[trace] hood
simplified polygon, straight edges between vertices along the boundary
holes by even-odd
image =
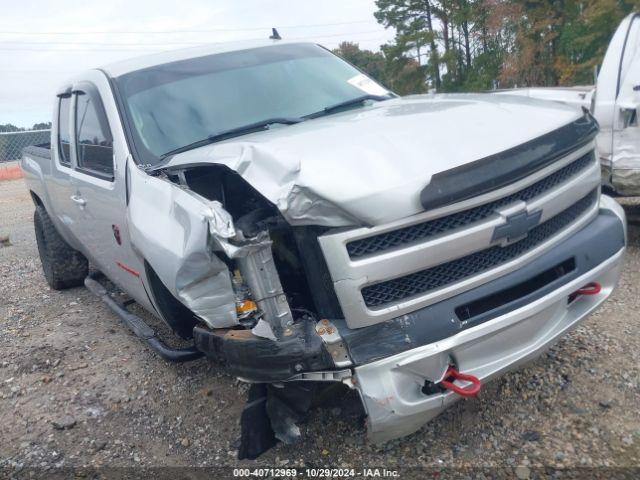
[[[379,225],[424,211],[419,195],[436,175],[512,149],[582,118],[581,110],[552,102],[503,95],[479,94],[475,95],[429,95],[398,98],[289,126],[275,126],[267,131],[247,135],[175,155],[163,168],[213,164],[222,164],[235,171],[264,196],[276,205],[288,221],[294,225],[314,224],[328,226]]]

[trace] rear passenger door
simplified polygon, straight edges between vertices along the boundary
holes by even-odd
[[[72,199],[74,192],[74,188],[72,184],[72,176],[73,168],[71,156],[71,148],[73,136],[72,113],[72,106],[73,100],[70,86],[68,90],[58,95],[56,114],[54,119],[53,132],[51,146],[51,166],[50,175],[47,179],[47,190],[50,207],[48,212],[58,230],[68,243],[75,248],[79,249],[79,242],[75,235],[75,224],[78,220],[79,211]]]

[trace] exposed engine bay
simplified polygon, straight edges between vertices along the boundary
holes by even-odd
[[[330,277],[318,246],[317,235],[327,229],[320,227],[291,227],[282,216],[276,207],[263,197],[236,173],[222,166],[207,166],[167,173],[167,178],[212,202],[216,218],[215,227],[222,225],[218,232],[212,231],[212,249],[230,272],[237,318],[235,324],[252,330],[255,335],[271,339],[282,338],[286,329],[294,324],[294,320],[302,318],[335,318],[340,315],[339,307],[331,286]],[[209,326],[213,328],[232,326],[220,324],[213,319],[204,319]],[[323,280],[326,284],[322,298],[314,298],[314,292],[321,288]]]

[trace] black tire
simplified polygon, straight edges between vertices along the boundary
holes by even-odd
[[[37,206],[34,215],[34,224],[37,244],[45,278],[52,289],[61,290],[83,285],[84,280],[88,273],[88,261],[81,253],[69,246],[57,231],[43,206]]]

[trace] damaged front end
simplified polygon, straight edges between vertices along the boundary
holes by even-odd
[[[243,168],[214,163],[171,163],[133,179],[129,218],[132,242],[168,294],[151,286],[160,314],[178,332],[189,315],[189,333],[199,351],[227,367],[229,373],[253,385],[242,418],[241,458],[255,458],[276,441],[292,442],[301,436],[297,424],[303,418],[319,389],[337,384],[356,389],[364,405],[370,438],[378,443],[412,433],[466,392],[465,377],[482,383],[539,355],[610,295],[618,279],[625,246],[624,213],[608,198],[600,195],[600,168],[594,150],[595,122],[586,114],[571,124],[503,153],[435,174],[425,189],[394,202],[396,189],[385,189],[358,224],[345,224],[348,214],[365,210],[365,200],[332,212],[340,218],[328,219],[326,203],[315,201],[323,195],[290,186],[296,182],[286,181],[286,203],[278,202],[283,192],[268,198],[268,188],[255,189]],[[175,299],[175,308],[163,308],[158,298]],[[395,207],[392,221],[381,212],[388,204]],[[585,286],[597,283],[598,289],[587,295]],[[367,199],[373,191],[370,187],[360,198]],[[325,177],[322,188],[334,187]]]
[[[318,227],[291,227],[278,210],[234,172],[222,166],[207,166],[164,171],[132,180],[128,218],[133,246],[145,260],[150,277],[161,283],[165,292],[152,288],[159,313],[173,329],[184,337],[192,337],[196,348],[212,360],[225,366],[230,374],[252,384],[249,402],[243,418],[243,441],[240,450],[240,457],[254,458],[277,441],[294,442],[300,435],[296,424],[310,406],[313,394],[327,382],[349,382],[352,363],[337,328],[327,318],[341,317],[340,308],[331,287],[331,280],[317,243]],[[137,181],[144,181],[144,188],[138,188]],[[172,301],[182,308],[170,307]]]

